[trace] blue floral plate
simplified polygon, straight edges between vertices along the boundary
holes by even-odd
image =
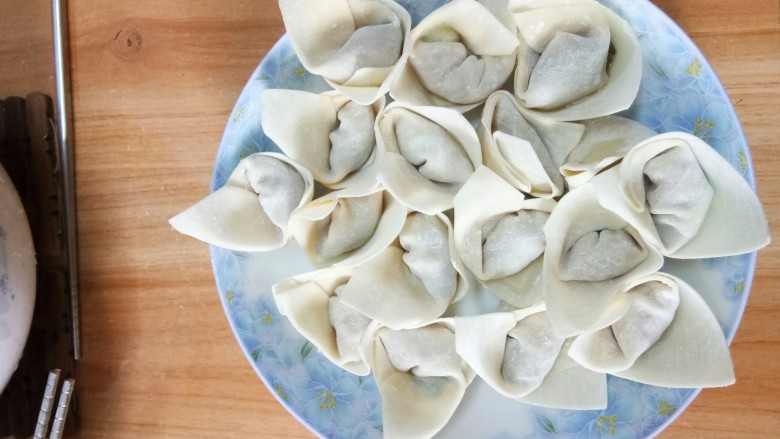
[[[373,378],[353,376],[329,362],[278,313],[269,286],[281,280],[312,268],[300,250],[290,246],[271,255],[234,252],[212,246],[212,261],[219,293],[231,326],[251,365],[280,402],[297,418],[318,435],[330,438],[369,438],[382,436],[381,400]],[[742,129],[728,97],[710,66],[689,38],[672,21],[647,0],[601,0],[631,24],[638,36],[644,52],[644,70],[640,92],[633,106],[623,114],[659,132],[685,131],[704,139],[722,155],[754,186],[751,160]],[[538,408],[506,399],[477,379],[440,437],[503,438],[573,437],[580,438],[632,438],[654,436],[677,417],[698,394],[698,389],[660,388],[609,377],[609,407],[596,411],[575,411]],[[260,125],[258,94],[267,87],[324,91],[328,85],[302,67],[287,37],[283,37],[261,62],[241,94],[227,124],[215,164],[212,191],[222,186],[240,159],[257,151],[279,151],[265,135]],[[681,277],[695,287],[710,305],[729,340],[733,338],[747,300],[756,260],[755,253],[735,257],[686,261],[668,261],[664,270]],[[412,15],[414,24],[446,0],[398,0]]]

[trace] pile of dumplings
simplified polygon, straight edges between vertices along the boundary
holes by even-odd
[[[286,245],[300,245],[317,269],[276,284],[272,291],[280,312],[333,363],[357,375],[373,373],[382,396],[384,435],[403,438],[432,436],[447,423],[476,374],[507,398],[543,406],[570,409],[598,409],[607,406],[607,374],[666,387],[709,387],[729,385],[735,380],[728,347],[718,322],[699,294],[682,280],[660,271],[666,258],[693,259],[744,254],[768,245],[769,235],[761,204],[749,185],[717,152],[696,136],[680,132],[658,134],[635,122],[612,114],[630,107],[640,86],[642,55],[635,33],[619,16],[593,0],[454,0],[435,10],[412,29],[409,12],[391,0],[278,0],[294,50],[307,70],[323,77],[334,90],[319,94],[290,90],[265,90],[261,102],[261,128],[283,153],[261,152],[242,159],[224,186],[171,220],[175,229],[209,243],[238,251],[274,251]]]

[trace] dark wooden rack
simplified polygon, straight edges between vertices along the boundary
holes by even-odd
[[[31,228],[36,252],[37,266],[37,292],[34,314],[28,341],[18,368],[0,398],[0,438],[7,437],[26,438],[33,435],[49,369],[60,368],[64,378],[73,377],[74,367],[72,353],[70,307],[67,273],[68,263],[63,240],[61,211],[62,207],[59,168],[59,155],[56,145],[53,103],[49,97],[41,93],[31,93],[24,98],[10,97],[0,101],[0,162],[9,174],[22,200]],[[77,401],[73,398],[70,415],[66,425],[66,435],[72,435],[77,428],[76,415]]]

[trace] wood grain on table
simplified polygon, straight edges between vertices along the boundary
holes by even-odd
[[[115,0],[70,0],[80,252],[83,356],[77,372],[82,438],[141,438],[310,437],[314,436],[281,407],[257,377],[232,334],[216,294],[207,245],[172,231],[166,220],[207,194],[221,132],[237,97],[256,65],[284,32],[276,2],[269,0]],[[780,99],[780,3],[776,0],[656,0],[657,4],[693,38],[722,80],[740,116],[752,153],[758,187],[774,236],[780,236]],[[774,244],[760,252],[750,300],[732,348],[738,383],[728,388],[705,390],[661,437],[668,438],[773,437],[780,431],[780,314],[780,247]],[[32,76],[47,78],[46,66],[22,76],[0,63],[2,94],[26,94]],[[0,55],[5,56],[28,37],[40,53],[39,30],[20,28],[12,42],[0,38]]]

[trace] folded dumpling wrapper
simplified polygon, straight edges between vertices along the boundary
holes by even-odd
[[[392,329],[408,329],[426,325],[441,317],[451,303],[466,294],[470,287],[469,274],[456,257],[452,236],[452,228],[450,220],[442,214],[431,216],[412,211],[407,218],[404,226],[395,242],[376,256],[359,266],[355,273],[339,295],[344,303]]]
[[[591,329],[602,317],[615,296],[626,283],[634,279],[657,271],[663,264],[663,257],[656,248],[645,241],[636,228],[614,213],[599,205],[594,187],[590,182],[574,189],[563,196],[543,227],[546,240],[543,265],[544,298],[551,321],[561,335],[567,337],[577,335]]]
[[[544,198],[550,198],[562,195],[564,190],[564,181],[558,170],[559,163],[577,143],[582,135],[583,128],[575,124],[564,122],[547,122],[548,130],[560,133],[557,137],[542,138],[535,127],[545,123],[522,108],[512,94],[506,91],[499,91],[492,94],[485,103],[477,130],[482,148],[484,164],[516,188],[529,195]],[[546,129],[541,134],[547,134]]]
[[[451,209],[454,196],[482,162],[480,145],[474,128],[462,114],[447,108],[413,106],[395,102],[386,107],[376,121],[377,155],[380,165],[379,180],[389,192],[402,203],[414,210],[432,215]]]
[[[596,175],[618,163],[632,147],[649,138],[655,136],[656,132],[633,120],[617,116],[607,116],[579,122],[584,128],[584,132],[580,141],[569,153],[559,171],[564,176],[569,187],[573,188],[589,181]]]
[[[626,220],[667,257],[685,259],[719,257],[748,253],[766,246],[770,240],[767,222],[759,199],[745,179],[718,152],[698,137],[683,132],[670,132],[650,138],[632,148],[619,166],[599,175],[593,180],[600,204]]]
[[[390,80],[402,66],[407,50],[411,25],[411,16],[403,7],[391,0],[278,0],[283,20],[295,51],[303,66],[312,73],[322,76],[334,88],[340,91],[359,104],[369,105],[384,95],[388,90]]]
[[[454,239],[459,258],[481,283],[503,300],[519,308],[530,306],[542,300],[543,288],[541,276],[545,243],[544,225],[557,203],[551,199],[525,199],[524,195],[488,168],[484,166],[478,168],[454,199]]]
[[[268,251],[280,248],[290,240],[288,221],[292,211],[310,201],[313,194],[313,180],[310,172],[284,155],[276,153],[255,153],[241,160],[223,186],[181,213],[170,219],[170,224],[180,232],[217,246],[238,251]]]
[[[608,8],[593,0],[509,0],[509,10],[519,31],[518,64],[514,79],[515,93],[521,105],[540,115],[554,120],[569,121],[590,119],[615,113],[627,109],[637,96],[642,73],[642,55],[638,39],[628,24]]]
[[[516,26],[512,17],[509,12],[508,5],[509,0],[476,0],[482,5],[508,29],[516,33]]]
[[[607,408],[608,400],[607,374],[592,371],[575,362],[568,354],[573,340],[569,338],[564,341],[562,348],[551,369],[540,386],[528,394],[517,400],[532,405],[557,409],[576,410],[602,410]]]
[[[679,278],[663,273],[655,273],[630,282],[617,300],[625,302],[621,307],[622,312],[612,316],[593,331],[580,335],[573,343],[568,355],[580,364],[592,370],[604,372],[635,381],[656,386],[685,388],[718,387],[733,384],[735,380],[732,362],[726,339],[716,318],[698,292]]]
[[[381,97],[371,105],[361,105],[338,91],[333,91],[317,94],[297,90],[269,89],[263,91],[260,98],[261,110],[261,122],[264,133],[288,156],[308,169],[315,180],[331,188],[341,188],[351,184],[369,184],[376,179],[377,167],[374,159],[376,142],[374,127],[376,117],[384,107],[385,99]]]
[[[584,410],[604,409],[607,404],[607,382],[605,373],[591,371],[577,363],[567,355],[573,339],[565,339],[558,336],[546,315],[543,303],[520,310],[502,301],[498,312],[466,317],[449,318],[456,330],[456,348],[458,353],[486,383],[504,396],[533,405],[561,409]]]
[[[394,241],[403,227],[408,210],[378,184],[350,186],[323,196],[295,210],[290,218],[289,229],[315,266],[322,267],[331,265],[352,266],[358,265],[378,254]]]
[[[396,331],[381,326],[364,348],[364,354],[372,369],[382,400],[383,436],[388,439],[406,439],[431,437],[447,423],[460,403],[467,387],[474,379],[474,372],[456,353],[454,333],[452,327],[442,321],[421,328]]]
[[[371,319],[359,312],[344,304],[339,295],[345,285],[354,274],[354,268],[332,267],[325,269],[302,274],[274,285],[272,289],[275,302],[281,314],[287,316],[293,326],[327,358],[335,364],[351,373],[363,376],[370,374],[370,370],[361,354],[363,339],[371,323]]]
[[[515,65],[518,42],[514,28],[508,28],[487,8],[475,0],[454,0],[433,11],[412,30],[409,55],[391,86],[390,95],[397,101],[418,105],[431,105],[454,108],[460,111],[466,111],[484,102],[491,93],[501,88],[510,77]]]
[[[565,338],[558,336],[546,315],[543,303],[527,308],[511,312],[501,312],[468,317],[454,317],[452,321],[455,328],[457,352],[483,380],[502,395],[514,399],[527,395],[540,386],[552,367],[561,350]]]

